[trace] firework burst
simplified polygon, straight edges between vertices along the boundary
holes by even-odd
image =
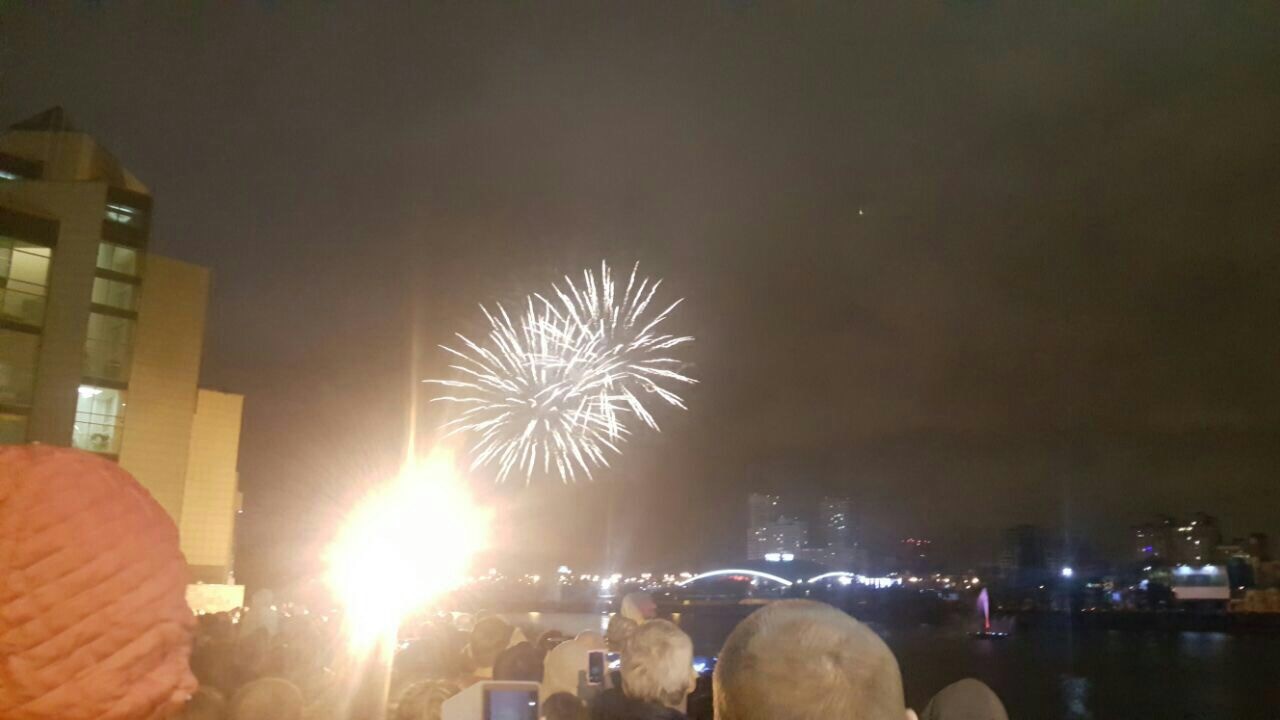
[[[470,438],[471,468],[496,466],[498,481],[504,481],[514,472],[524,474],[527,483],[535,472],[556,473],[565,483],[575,480],[580,472],[591,478],[593,468],[608,465],[608,455],[617,453],[637,420],[656,431],[658,423],[643,401],[650,396],[683,410],[685,401],[670,388],[697,382],[681,372],[683,364],[668,353],[693,339],[659,332],[658,327],[681,302],[675,301],[660,312],[651,312],[661,282],[637,277],[637,265],[622,288],[604,262],[598,274],[586,269],[578,283],[568,276],[547,293],[530,295],[514,318],[502,305],[482,309],[490,328],[486,340],[478,343],[458,333],[459,347],[441,346],[455,358],[455,379],[427,381],[450,389],[451,393],[434,399],[463,406],[459,416],[444,425],[449,435],[464,434]]]

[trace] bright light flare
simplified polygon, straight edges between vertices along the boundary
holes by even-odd
[[[405,469],[400,476],[365,498],[347,518],[327,554],[327,580],[346,608],[348,629],[354,647],[361,648],[396,631],[404,617],[465,581],[473,557],[488,545],[490,514],[474,502],[466,484],[453,470],[451,459],[442,455]]]

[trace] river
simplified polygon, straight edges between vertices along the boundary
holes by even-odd
[[[895,653],[901,666],[909,705],[920,710],[931,695],[949,683],[964,677],[977,677],[990,685],[1002,697],[1013,720],[1280,720],[1280,635],[1041,628],[1017,632],[1002,640],[976,640],[959,627],[873,625]],[[734,607],[678,613],[672,617],[693,638],[697,655],[715,655],[730,630],[751,609]],[[572,634],[585,629],[602,630],[604,616],[592,613],[534,613],[505,614],[506,619],[535,633],[553,627]]]

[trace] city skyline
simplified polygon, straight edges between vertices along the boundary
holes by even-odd
[[[493,489],[482,472],[474,484],[511,512],[497,542],[516,553],[547,537],[547,552],[688,565],[741,554],[747,526],[740,497],[753,490],[851,498],[859,537],[882,546],[925,535],[939,559],[984,557],[1019,522],[1104,540],[1104,554],[1130,551],[1128,528],[1156,513],[1212,512],[1246,532],[1280,533],[1280,384],[1273,379],[1280,350],[1280,143],[1280,49],[1266,29],[1280,22],[1276,6],[1134,12],[1122,7],[824,6],[811,12],[754,3],[613,12],[600,7],[399,6],[368,14],[351,7],[271,4],[238,7],[95,4],[72,9],[28,3],[4,6],[0,123],[5,126],[62,105],[159,198],[151,217],[151,250],[214,272],[200,383],[247,396],[240,467],[246,503],[239,563],[253,579],[292,578],[329,536],[350,499],[396,471],[413,416],[423,451],[437,444],[447,408],[413,400],[418,379],[442,377],[452,333],[481,329],[478,302],[522,297],[584,267],[641,265],[683,302],[669,322],[698,340],[683,358],[700,384],[685,395],[689,412],[660,414],[663,434],[639,438],[590,485]]]

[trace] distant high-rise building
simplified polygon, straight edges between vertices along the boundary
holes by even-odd
[[[998,564],[1002,577],[1015,584],[1039,583],[1049,570],[1049,554],[1048,547],[1043,529],[1035,525],[1023,524],[1008,529],[1003,532],[1001,551]]]
[[[767,553],[779,552],[773,539],[772,525],[782,516],[779,496],[771,494],[753,493],[748,496],[748,519],[747,558],[753,560],[759,560],[764,558]]]
[[[1256,532],[1250,534],[1245,540],[1244,544],[1250,554],[1261,562],[1269,562],[1271,558],[1269,544],[1269,539],[1266,533]]]
[[[1142,562],[1174,562],[1176,545],[1175,541],[1176,533],[1179,523],[1170,516],[1158,516],[1154,521],[1132,527],[1135,559]]]
[[[1217,549],[1222,543],[1222,537],[1217,518],[1199,511],[1189,519],[1178,519],[1167,516],[1157,516],[1153,521],[1133,527],[1136,558],[1142,561],[1171,565],[1208,564],[1214,561]]]
[[[825,561],[834,568],[846,570],[853,569],[856,564],[856,552],[857,548],[852,521],[850,500],[846,498],[823,497],[819,505],[819,522],[825,546]]]
[[[769,526],[768,535],[770,546],[766,554],[775,552],[795,555],[808,545],[809,539],[808,524],[798,518],[783,516]]]
[[[931,556],[932,552],[932,541],[924,538],[916,537],[909,537],[902,540],[902,548],[901,559],[905,569],[912,572],[923,573],[929,571],[932,566]]]
[[[231,573],[233,528],[238,500],[236,467],[242,397],[198,389],[209,288],[208,270],[149,253],[152,198],[147,188],[93,138],[75,128],[59,107],[12,126],[0,136],[0,444],[34,442],[79,448],[115,460],[147,488],[178,525],[194,579],[224,583]]]
[[[1213,561],[1216,549],[1222,542],[1221,532],[1215,517],[1199,511],[1190,519],[1177,528],[1176,543],[1178,549],[1176,561],[1181,564],[1207,564]]]

